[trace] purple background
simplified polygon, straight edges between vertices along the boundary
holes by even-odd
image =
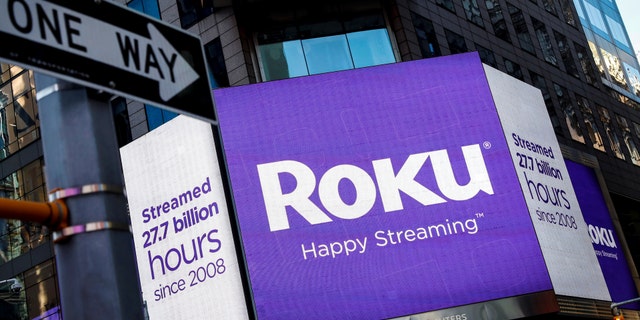
[[[600,244],[593,244],[595,250],[603,250],[608,252],[617,254],[618,260],[601,256],[597,256],[613,302],[619,302],[631,299],[636,298],[637,294],[634,283],[630,273],[626,258],[621,248],[621,244],[612,222],[611,218],[594,170],[591,168],[569,160],[565,160],[570,177],[582,212],[586,223],[598,227],[612,230],[618,248],[613,248]],[[622,309],[633,309],[640,310],[640,303],[634,303],[621,306]]]
[[[214,94],[255,303],[259,319],[358,319],[394,317],[545,290],[552,288],[482,67],[476,53],[422,60],[217,90]],[[294,213],[289,215],[290,229],[270,233],[255,165],[284,160],[301,161],[313,170],[318,181],[328,169],[340,164],[353,164],[365,170],[374,178],[371,160],[391,158],[396,173],[410,154],[447,149],[459,184],[466,184],[469,179],[460,146],[480,144],[494,190],[494,196],[481,192],[471,200],[424,206],[402,193],[404,210],[385,213],[378,193],[374,208],[362,218],[311,225]],[[378,230],[405,230],[450,221],[474,218],[477,212],[485,215],[477,219],[478,231],[475,235],[462,234],[381,247],[375,247],[374,232]],[[303,260],[301,244],[324,243],[364,237],[368,237],[366,254]],[[429,159],[415,180],[438,194]],[[311,198],[319,205],[317,189]],[[488,149],[481,147],[485,141],[492,145]]]

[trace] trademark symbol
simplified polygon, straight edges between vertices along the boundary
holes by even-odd
[[[483,147],[486,149],[490,149],[492,145],[491,144],[489,141],[485,141],[484,143],[483,141]]]
[[[475,214],[476,218],[483,218],[484,217],[484,213],[477,213]]]

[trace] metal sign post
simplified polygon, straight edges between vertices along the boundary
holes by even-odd
[[[41,123],[44,156],[46,160],[45,172],[51,200],[64,199],[70,213],[69,226],[54,234],[55,248],[63,318],[68,320],[97,319],[113,320],[143,319],[143,309],[133,250],[133,240],[129,227],[119,155],[111,109],[107,101],[91,94],[92,90],[44,75],[36,74],[36,83]]]

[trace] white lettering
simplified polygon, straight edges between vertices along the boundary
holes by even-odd
[[[458,183],[447,150],[440,150],[410,155],[396,173],[389,158],[371,161],[375,180],[363,169],[353,165],[345,164],[332,167],[323,174],[318,185],[318,197],[326,212],[309,198],[316,192],[316,176],[308,166],[298,161],[286,160],[257,165],[258,174],[263,194],[265,207],[271,231],[290,229],[288,213],[296,212],[312,225],[334,221],[329,215],[342,219],[357,219],[370,212],[377,198],[376,181],[385,213],[402,210],[403,206],[400,191],[425,206],[443,203],[449,200],[464,201],[474,197],[481,191],[492,196],[493,190],[480,147],[478,144],[461,147],[470,180],[462,185]],[[429,158],[437,189],[444,197],[440,196],[416,179]],[[347,187],[339,188],[340,183],[344,180],[349,180],[355,191],[355,200],[350,204],[346,203],[340,192]],[[294,178],[295,184],[290,192],[283,191],[281,177],[284,173]]]

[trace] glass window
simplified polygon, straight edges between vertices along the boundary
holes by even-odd
[[[553,1],[549,0],[542,0],[542,4],[545,10],[550,13],[557,16],[556,8],[555,7]]]
[[[47,228],[37,224],[15,220],[0,219],[0,265],[25,253],[31,249],[44,243],[45,239],[48,234]],[[42,160],[37,160],[28,164],[21,169],[8,175],[0,180],[0,198],[4,198],[17,200],[46,201],[45,194],[45,185],[43,173],[43,165]]]
[[[580,96],[576,94],[576,99],[578,106],[583,118],[587,132],[592,143],[593,148],[600,151],[605,152],[603,140],[598,128],[594,115],[589,102],[585,97]]]
[[[524,15],[520,9],[510,4],[507,4],[508,10],[510,14],[515,31],[521,48],[525,51],[534,55],[535,55],[535,51],[527,25],[525,19]]]
[[[21,73],[12,75],[11,80],[0,85],[0,160],[5,158],[34,141],[39,137],[39,123],[38,110],[35,99],[35,92],[33,82],[33,73],[20,68]]]
[[[29,270],[24,273],[24,283],[27,299],[27,308],[29,315],[29,319],[33,319],[44,314],[50,314],[52,310],[56,310],[60,303],[58,296],[58,288],[55,280],[56,270],[53,260],[49,260]],[[45,318],[39,318],[44,320]]]
[[[601,121],[604,127],[612,150],[615,156],[622,160],[626,159],[622,151],[621,144],[617,134],[614,130],[613,124],[608,110],[601,106],[597,106],[598,113],[600,117],[600,121]]]
[[[621,87],[626,90],[630,90],[629,89],[622,66],[620,59],[606,50],[601,48],[601,53],[607,69],[612,81],[617,85]]]
[[[11,76],[10,71],[10,65],[2,63],[0,63],[0,83],[3,83],[10,80]]]
[[[301,41],[298,40],[284,42],[260,45],[259,50],[262,61],[262,67],[266,81],[273,80],[297,77],[299,76],[308,75],[308,72]]]
[[[163,124],[176,117],[178,114],[170,111],[164,110],[160,108],[153,106],[145,104],[145,109],[147,117],[147,123],[149,131],[153,130]]]
[[[554,35],[560,54],[562,60],[565,67],[567,73],[579,79],[579,73],[568,42],[566,36],[554,30]]]
[[[570,1],[571,0],[560,0],[560,3],[561,9],[565,22],[569,25],[576,27],[576,21],[572,8]]]
[[[156,18],[160,18],[160,14],[159,7],[157,0],[132,0],[127,3],[128,7]]]
[[[452,54],[463,53],[468,51],[464,37],[454,32],[447,29],[445,29],[445,34],[449,47],[451,55]]]
[[[557,66],[557,59],[555,55],[549,33],[547,32],[546,27],[543,23],[537,20],[538,19],[531,18],[534,29],[544,57],[545,61],[550,63],[555,66]]]
[[[640,124],[636,123],[637,122],[632,122],[633,128],[633,132],[635,133],[635,137],[639,140],[640,140]]]
[[[177,2],[179,15],[180,19],[181,27],[185,29],[190,27],[210,15],[214,13],[214,7],[213,0],[178,0]]]
[[[629,44],[622,26],[619,22],[608,16],[607,17],[607,21],[609,25],[612,35],[613,39],[623,45],[624,47],[629,48]]]
[[[422,56],[424,58],[439,56],[441,55],[440,50],[438,43],[437,38],[433,25],[431,21],[411,11],[412,20],[415,30]]]
[[[596,87],[598,83],[596,76],[595,70],[591,61],[591,56],[587,52],[586,48],[583,47],[579,44],[574,42],[574,47],[576,51],[577,58],[579,62],[585,77],[586,82]]]
[[[582,128],[580,124],[580,120],[578,116],[579,112],[569,96],[568,92],[566,88],[554,82],[554,90],[556,94],[560,107],[564,115],[565,123],[569,131],[570,135],[573,140],[584,144],[585,140]]]
[[[585,8],[590,21],[592,26],[595,28],[599,29],[599,31],[606,34],[606,30],[607,30],[603,19],[601,11],[599,10],[594,6],[588,2],[584,2]]]
[[[476,48],[478,52],[482,62],[495,68],[497,68],[497,64],[494,53],[492,51],[477,44],[475,44]]]
[[[227,73],[224,56],[220,39],[219,37],[204,45],[205,55],[209,69],[210,79],[211,84],[212,88],[229,87],[230,85]]]
[[[505,68],[506,73],[518,79],[523,80],[523,74],[520,65],[512,61],[505,58],[504,60]]]
[[[616,115],[617,124],[621,131],[624,143],[631,158],[632,163],[637,166],[640,166],[640,153],[639,153],[635,143],[632,138],[631,130],[626,119],[620,115]]]
[[[586,17],[582,8],[582,3],[581,5],[582,0],[573,0],[573,2],[576,8],[576,12],[578,13],[579,18],[583,19],[581,20],[586,20]]]
[[[485,27],[484,26],[477,0],[462,0],[463,8],[464,8],[467,20],[468,20],[477,25],[481,27]]]
[[[371,66],[391,63],[395,62],[394,55],[392,49],[388,44],[389,36],[386,29],[376,29],[370,30],[356,32],[347,33],[347,40],[355,68],[358,68]]]
[[[511,43],[510,35],[509,34],[501,7],[498,0],[486,0],[485,2],[489,15],[495,35],[499,38],[508,42]]]
[[[436,4],[452,12],[455,12],[453,0],[436,0]]]
[[[303,24],[296,28],[290,25],[280,29],[258,34],[258,49],[262,72],[265,81],[364,67],[395,62],[395,57],[388,32],[384,26],[384,21],[381,14],[372,15],[368,14],[360,17],[352,17],[344,21],[331,20],[324,23]]]
[[[640,96],[640,73],[637,69],[630,65],[626,63],[623,63],[629,79],[631,92],[637,96]]]
[[[308,65],[309,74],[316,74],[342,70],[352,69],[354,66],[349,50],[349,46],[345,35],[332,36],[317,38],[303,40],[302,45]]]

